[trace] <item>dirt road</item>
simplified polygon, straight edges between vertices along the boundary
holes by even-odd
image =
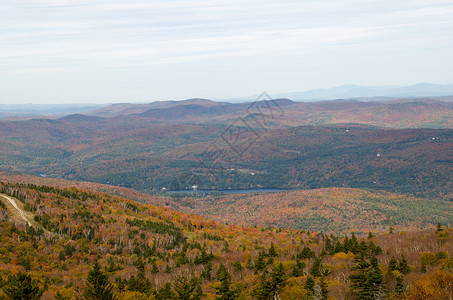
[[[23,210],[19,208],[17,204],[15,199],[3,194],[0,194],[0,196],[1,196],[8,200],[11,204],[19,213],[22,219],[27,222],[29,226],[33,226],[32,225],[25,216],[25,214]]]

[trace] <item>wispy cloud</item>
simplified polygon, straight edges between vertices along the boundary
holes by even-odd
[[[190,73],[185,69],[171,66],[177,64],[198,64],[211,74],[216,71],[209,64],[230,70],[232,60],[238,59],[238,69],[248,68],[252,71],[257,63],[274,65],[277,60],[284,63],[284,75],[290,68],[307,68],[306,60],[318,61],[321,67],[326,59],[342,62],[345,53],[353,53],[357,58],[375,55],[377,61],[392,58],[383,56],[396,51],[411,57],[417,52],[420,60],[437,61],[442,60],[451,67],[452,58],[438,56],[445,49],[453,50],[453,18],[453,2],[440,0],[394,1],[387,0],[299,1],[250,0],[188,1],[153,1],[59,0],[21,0],[0,2],[0,80],[8,81],[10,74],[28,74],[44,77],[48,74],[59,73],[71,76],[79,72],[89,73],[93,68],[121,76],[121,70],[142,68],[140,76],[152,66],[168,66],[168,72]],[[22,91],[8,90],[9,95],[17,93],[19,99]],[[351,61],[351,67],[358,70],[361,66]],[[275,89],[280,90],[285,86],[275,82]],[[226,78],[231,78],[232,74],[221,73]],[[402,70],[402,75],[413,70]],[[431,47],[431,52],[425,47],[428,43]],[[376,64],[376,71],[383,67]],[[358,82],[351,77],[347,81]],[[422,61],[413,63],[427,64]],[[182,91],[185,85],[181,82]]]

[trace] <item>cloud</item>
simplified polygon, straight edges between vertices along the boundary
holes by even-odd
[[[453,43],[450,38],[453,34],[453,2],[440,0],[395,1],[387,0],[297,1],[286,0],[280,1],[272,0],[164,1],[48,0],[19,0],[0,3],[0,77],[4,81],[10,73],[51,74],[93,69],[118,70],[132,68],[148,68],[149,66],[208,62],[220,66],[225,61],[240,60],[243,65],[243,58],[250,58],[250,69],[262,58],[262,64],[286,56],[292,60],[294,67],[300,67],[305,58],[324,59],[317,53],[323,53],[333,59],[343,60],[339,53],[352,52],[365,56],[372,53],[378,58],[383,52],[396,51],[409,53],[426,48],[427,44],[434,49],[452,49]],[[427,52],[423,55],[439,55]]]

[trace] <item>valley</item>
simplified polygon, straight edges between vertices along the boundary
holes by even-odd
[[[0,227],[0,298],[11,294],[19,277],[26,278],[39,299],[85,299],[94,275],[102,276],[109,293],[121,299],[270,299],[277,294],[282,299],[363,299],[365,293],[385,295],[386,299],[447,299],[452,292],[453,244],[451,229],[453,222],[452,165],[453,133],[450,103],[431,99],[393,100],[389,102],[365,102],[344,100],[300,104],[286,99],[245,104],[218,103],[200,98],[185,101],[144,104],[117,104],[86,113],[54,118],[0,121]],[[377,279],[370,288],[367,278],[375,275]]]

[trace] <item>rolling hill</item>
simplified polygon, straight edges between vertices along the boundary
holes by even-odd
[[[311,297],[320,291],[331,299],[353,298],[365,292],[379,291],[389,299],[447,299],[452,291],[453,243],[450,229],[440,225],[434,230],[411,232],[392,232],[376,236],[371,234],[367,238],[343,237],[299,230],[265,228],[261,227],[254,228],[225,224],[155,206],[142,204],[120,197],[84,189],[55,187],[42,185],[0,183],[0,296],[13,295],[17,292],[17,279],[22,278],[29,289],[19,290],[30,297],[42,295],[43,299],[78,299],[89,289],[88,283],[111,283],[111,291],[121,299],[166,299],[175,295],[177,300],[190,296],[199,299],[214,299],[228,293],[240,299],[268,299],[276,293],[283,299],[303,299]],[[33,221],[32,226],[25,226],[23,220],[14,215],[2,195],[12,197]],[[364,281],[356,278],[379,275],[372,290]],[[96,274],[105,279],[96,282],[92,277]]]
[[[201,188],[218,189],[261,187],[309,188],[340,187],[370,188],[417,195],[451,198],[452,129],[387,129],[374,126],[348,123],[331,126],[282,126],[276,118],[263,123],[263,114],[250,114],[232,121],[227,117],[224,122],[198,123],[194,120],[201,116],[193,116],[193,120],[185,123],[177,117],[181,112],[177,110],[172,122],[166,114],[165,121],[133,115],[109,118],[79,115],[71,115],[57,120],[39,119],[23,121],[0,121],[0,165],[3,170],[26,172],[38,175],[107,183],[129,187],[143,191],[184,188],[196,184]],[[346,106],[358,117],[373,125],[377,117],[387,121],[395,127],[412,124],[414,120],[405,122],[393,119],[396,114],[406,114],[408,110],[421,117],[434,106],[443,109],[452,109],[441,105],[410,102],[396,103],[386,106],[385,111],[372,105],[367,108],[368,118],[361,103],[353,102],[316,103],[312,108],[324,112],[324,119],[332,121],[333,115],[329,111],[338,112]],[[286,102],[285,115],[280,117],[287,122],[293,122],[287,111],[297,111],[293,104]],[[440,124],[444,121],[429,118],[423,121]],[[194,104],[186,104],[185,109],[192,109]],[[444,122],[451,123],[451,118],[445,117]],[[349,118],[337,120],[342,123]]]

